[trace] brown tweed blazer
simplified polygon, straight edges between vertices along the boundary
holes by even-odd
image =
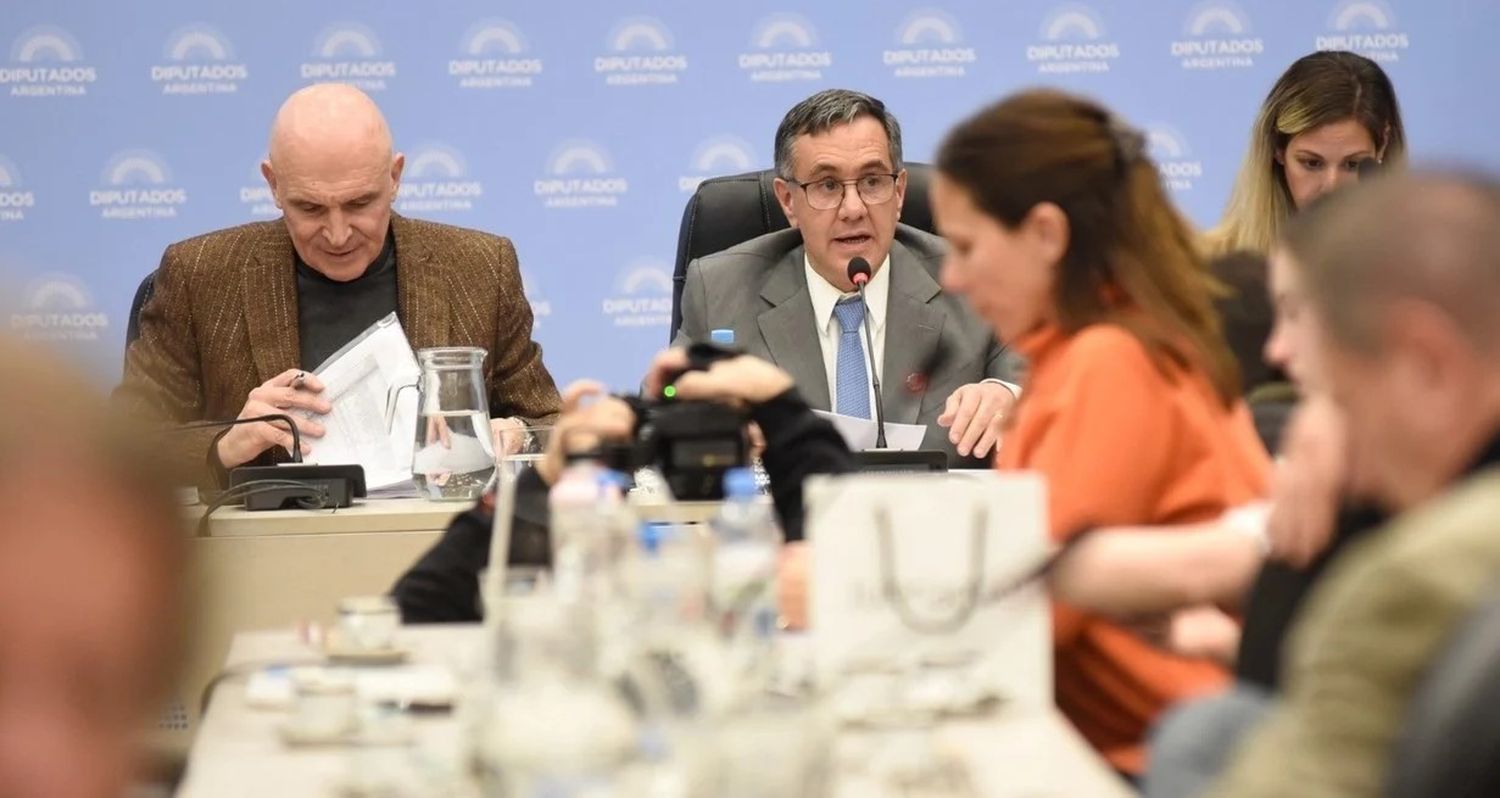
[[[118,407],[162,423],[236,418],[252,389],[285,370],[301,366],[293,244],[281,220],[247,224],[206,234],[168,246],[156,273],[153,295],[141,312],[140,337],[127,351],[123,381],[113,393]],[[540,347],[531,338],[533,316],[523,293],[515,250],[509,239],[477,231],[392,215],[396,244],[399,318],[412,347],[473,346],[488,350],[484,366],[492,417],[517,416],[532,422],[550,423],[561,407],[554,380],[543,366]],[[171,433],[184,465],[206,463],[207,445],[215,430]]]

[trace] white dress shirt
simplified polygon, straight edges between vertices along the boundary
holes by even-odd
[[[838,406],[836,379],[838,351],[842,328],[834,314],[834,307],[839,300],[854,293],[845,294],[831,284],[815,270],[808,257],[804,254],[806,280],[817,326],[819,344],[821,349],[832,410],[836,410]],[[865,287],[865,292],[868,314],[860,329],[860,345],[868,372],[869,360],[864,329],[867,323],[872,323],[871,336],[875,352],[874,356],[876,372],[884,385],[884,362],[886,321],[890,286],[890,258],[888,254]],[[1021,391],[1019,386],[994,378],[987,378],[980,381],[1003,385],[1019,398]],[[867,385],[866,390],[869,397],[872,420],[874,416],[875,401],[873,385]]]
[[[833,309],[839,300],[856,293],[844,293],[830,283],[815,270],[808,258],[804,255],[806,279],[817,328],[832,409],[839,407],[836,382],[838,352],[842,329]],[[883,376],[886,319],[890,282],[889,275],[890,259],[888,254],[865,287],[865,292],[868,314],[859,331],[859,341],[868,378],[869,364],[869,353],[866,348],[865,325],[873,323],[870,333],[873,341],[876,375]],[[872,420],[875,404],[873,385],[867,384],[865,390],[869,397]]]

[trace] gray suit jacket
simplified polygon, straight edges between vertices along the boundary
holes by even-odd
[[[944,430],[935,423],[949,396],[958,386],[988,378],[1018,381],[1018,360],[998,343],[990,330],[960,299],[942,292],[936,278],[947,245],[941,238],[899,223],[890,254],[890,285],[881,391],[887,421],[927,425],[924,448],[948,451],[951,462],[957,458]],[[801,394],[815,409],[830,410],[831,403],[804,266],[804,248],[799,230],[791,229],[767,234],[689,263],[682,299],[682,325],[673,344],[707,341],[712,329],[733,328],[737,347],[775,363],[793,377]]]

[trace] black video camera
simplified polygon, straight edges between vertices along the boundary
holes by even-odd
[[[647,466],[656,466],[676,499],[686,501],[723,499],[723,476],[727,470],[748,465],[749,446],[744,433],[745,416],[731,406],[718,402],[677,400],[669,390],[663,397],[621,397],[632,406],[636,416],[636,429],[633,441],[606,443],[601,447],[597,457],[604,466],[628,474]],[[707,370],[715,361],[739,356],[737,351],[712,344],[702,343],[691,345],[687,351],[689,364],[683,371],[669,376],[665,384],[670,386],[686,371]]]

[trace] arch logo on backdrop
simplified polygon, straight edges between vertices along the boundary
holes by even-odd
[[[8,65],[0,69],[0,86],[8,87],[9,96],[31,98],[84,96],[99,77],[97,68],[88,63],[78,42],[68,31],[54,25],[42,25],[25,30],[12,41]]]
[[[10,315],[10,328],[14,333],[27,340],[57,342],[70,341],[95,342],[108,330],[109,322],[107,315],[99,311],[85,283],[76,276],[60,272],[49,272],[38,275],[28,283],[22,294],[23,309]]]
[[[359,23],[345,22],[333,25],[322,31],[314,41],[309,61],[300,64],[300,75],[302,80],[309,83],[326,82],[342,82],[351,84],[367,92],[384,91],[397,73],[396,63],[385,58],[381,41],[371,29]]]
[[[1253,68],[1255,57],[1264,52],[1264,41],[1253,33],[1250,19],[1243,9],[1230,0],[1210,0],[1193,7],[1185,21],[1182,38],[1171,43],[1170,53],[1184,71],[1208,71]]]
[[[25,187],[20,171],[14,163],[4,156],[0,154],[0,223],[25,221],[26,212],[35,206],[35,194]]]
[[[738,66],[751,82],[800,82],[821,80],[824,76],[823,70],[830,68],[833,62],[832,53],[821,47],[816,28],[805,18],[797,14],[781,13],[764,17],[754,27],[750,40],[750,50],[738,55]]]
[[[168,36],[164,46],[164,63],[150,67],[150,79],[166,95],[232,94],[238,92],[242,83],[249,78],[248,66],[234,57],[234,49],[228,38],[220,31],[206,24],[196,23],[178,29]]]
[[[628,180],[617,174],[612,160],[605,149],[596,142],[583,139],[572,139],[564,142],[553,151],[547,161],[544,176],[535,180],[533,186],[534,194],[542,200],[544,207],[555,209],[574,209],[618,206],[620,197],[629,192]]]
[[[1396,62],[1409,46],[1409,35],[1401,30],[1389,5],[1382,0],[1344,0],[1335,5],[1327,20],[1328,32],[1315,38],[1316,50],[1347,50],[1359,53],[1376,61]]]
[[[596,73],[602,76],[606,85],[618,87],[677,84],[688,67],[688,57],[677,49],[671,31],[658,19],[647,17],[628,17],[616,24],[606,38],[606,53],[595,57],[593,65]]]
[[[679,190],[684,193],[693,193],[702,181],[714,177],[744,173],[755,169],[752,146],[743,139],[733,135],[723,135],[706,139],[694,150],[689,165],[690,174],[679,177],[678,182]]]
[[[134,221],[172,219],[177,217],[179,207],[187,203],[187,191],[173,181],[171,171],[161,156],[149,150],[131,149],[118,152],[109,159],[101,175],[100,187],[89,191],[89,204],[100,209],[100,217],[107,220]]]
[[[1112,63],[1120,58],[1120,46],[1109,34],[1100,14],[1090,6],[1077,3],[1068,3],[1056,7],[1045,17],[1039,32],[1040,41],[1026,48],[1026,59],[1035,65],[1038,73],[1045,75],[1102,73],[1111,71]]]
[[[483,196],[483,187],[480,181],[471,178],[465,159],[456,149],[441,143],[430,143],[406,152],[405,170],[398,190],[396,206],[400,213],[420,213],[469,211],[473,209],[473,201]]]
[[[906,17],[897,27],[894,36],[894,46],[883,51],[882,58],[894,77],[903,79],[962,78],[967,74],[968,67],[978,61],[975,49],[965,44],[963,29],[953,16],[942,10],[929,8],[916,11]]]
[[[543,60],[535,55],[525,35],[514,23],[503,19],[486,19],[475,23],[466,30],[459,43],[459,54],[448,61],[448,72],[460,88],[482,90],[528,88],[533,87],[535,78],[544,72]]]
[[[1147,131],[1149,152],[1159,171],[1164,185],[1176,195],[1192,191],[1197,182],[1203,175],[1203,162],[1195,157],[1182,133],[1170,124],[1160,123],[1148,126]]]
[[[602,300],[602,314],[611,319],[615,327],[639,328],[654,327],[670,327],[672,308],[672,274],[670,266],[663,260],[648,257],[630,261],[617,275],[612,295]]]

